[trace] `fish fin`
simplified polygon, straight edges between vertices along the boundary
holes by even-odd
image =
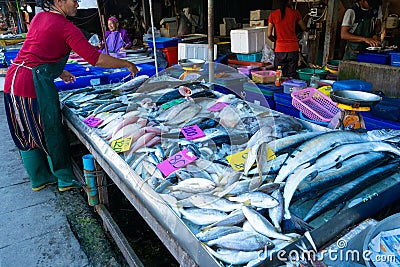
[[[281,224],[283,233],[287,233],[294,232],[303,235],[304,233],[313,229],[313,227],[308,224],[298,217],[292,214],[291,218],[289,219],[284,218]]]
[[[243,203],[244,206],[250,206],[251,205],[251,201],[249,198],[247,201],[246,199]]]

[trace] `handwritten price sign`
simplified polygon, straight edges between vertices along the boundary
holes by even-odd
[[[124,138],[116,140],[114,140],[111,144],[111,148],[117,153],[128,151],[130,149],[132,142],[132,137],[127,137],[129,138]]]
[[[185,99],[181,98],[180,99],[176,99],[166,103],[160,106],[162,109],[166,110],[185,101]]]
[[[192,140],[203,137],[205,136],[204,132],[196,125],[191,125],[193,126],[188,126],[181,129],[181,131],[187,140]]]
[[[208,110],[213,112],[217,112],[221,110],[225,107],[231,103],[223,102],[218,102],[216,103],[210,107],[209,106]]]
[[[87,125],[91,127],[95,127],[99,125],[103,122],[103,119],[97,118],[90,116],[88,117],[84,120],[84,123],[88,124]]]
[[[157,167],[166,177],[173,172],[179,169],[184,167],[197,159],[197,157],[186,148],[181,151],[175,154],[161,163],[157,164]]]
[[[247,149],[242,151],[228,156],[226,158],[230,164],[232,168],[236,171],[240,171],[244,170],[244,168],[247,156],[251,148],[249,148]],[[267,159],[265,160],[269,161],[275,158],[276,158],[276,156],[269,146],[267,149]]]

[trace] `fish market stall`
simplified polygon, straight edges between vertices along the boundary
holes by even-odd
[[[399,133],[395,131],[372,131],[360,134],[351,132],[331,131],[323,127],[244,101],[238,97],[238,86],[232,94],[222,94],[209,89],[209,85],[197,74],[194,80],[183,81],[172,77],[166,72],[150,79],[140,76],[125,83],[106,85],[61,92],[60,100],[63,104],[63,114],[69,127],[93,155],[96,160],[182,266],[217,266],[242,265],[255,266],[261,263],[274,252],[303,239],[306,232],[325,226],[325,220],[310,221],[329,209],[334,204],[318,204],[311,215],[306,213],[316,202],[307,197],[305,202],[299,201],[305,196],[314,196],[316,191],[328,194],[333,187],[338,187],[340,180],[354,182],[353,187],[361,186],[379,176],[391,174],[398,170],[397,162],[388,159],[400,156],[400,151],[390,143],[381,141],[396,137]],[[227,66],[223,74],[232,73]],[[321,244],[329,241],[320,236]],[[363,168],[365,177],[359,173]]]

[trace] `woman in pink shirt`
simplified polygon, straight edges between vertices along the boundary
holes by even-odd
[[[34,191],[41,190],[49,184],[57,183],[59,191],[65,191],[77,186],[72,170],[69,153],[69,145],[65,137],[65,132],[62,124],[60,106],[57,89],[54,83],[54,79],[59,77],[67,83],[75,81],[75,76],[63,69],[72,49],[92,65],[108,68],[118,68],[127,67],[133,76],[138,71],[135,65],[128,61],[115,58],[101,53],[87,41],[82,32],[70,21],[65,17],[75,16],[79,5],[77,0],[37,0],[37,4],[45,11],[37,14],[32,21],[24,43],[13,63],[9,68],[6,77],[4,89],[5,108],[11,135],[20,152],[24,166],[30,178],[31,186]]]
[[[275,54],[274,67],[282,66],[282,73],[284,77],[296,77],[296,70],[298,66],[299,52],[299,46],[296,31],[296,25],[300,26],[301,30],[306,31],[306,26],[302,20],[301,14],[296,10],[291,8],[292,4],[292,0],[280,0],[279,3],[280,8],[270,14],[268,24],[268,30],[267,35],[269,39],[275,43]],[[275,31],[275,35],[273,35],[274,29]]]

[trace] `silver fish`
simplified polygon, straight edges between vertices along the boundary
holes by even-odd
[[[237,226],[216,226],[218,227],[214,227],[207,229],[203,230],[196,234],[196,237],[202,242],[206,242],[226,235],[229,234],[243,231],[243,229]]]
[[[186,209],[180,208],[179,210],[183,217],[188,220],[195,224],[200,225],[209,225],[216,222],[221,220],[227,217],[228,214],[224,212],[211,209],[204,209],[192,208]]]
[[[249,204],[256,207],[263,208],[271,208],[277,206],[279,203],[276,199],[267,194],[260,192],[248,192],[250,193],[246,193],[236,196],[228,197],[229,200],[234,201],[240,202],[245,204]]]
[[[244,206],[243,205],[242,210],[245,216],[251,225],[257,232],[261,234],[269,237],[274,238],[290,241],[292,239],[291,238],[287,236],[277,232],[276,231],[273,225],[263,216],[256,211],[248,207]]]
[[[216,247],[231,249],[241,251],[251,251],[263,249],[264,247],[271,248],[274,246],[270,239],[264,235],[260,234],[256,232],[249,232],[241,231],[243,232],[232,233],[213,240],[208,241],[207,244],[209,246],[218,246]]]

